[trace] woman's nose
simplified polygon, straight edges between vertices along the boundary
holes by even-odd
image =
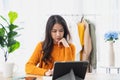
[[[58,36],[60,36],[60,32],[58,30],[56,34]]]

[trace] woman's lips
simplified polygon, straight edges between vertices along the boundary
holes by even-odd
[[[56,42],[58,42],[62,39],[58,38],[57,37]]]
[[[55,39],[58,41],[62,39],[60,38]]]

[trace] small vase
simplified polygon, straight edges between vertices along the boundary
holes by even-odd
[[[115,66],[115,59],[114,46],[113,47],[114,42],[112,41],[108,41],[109,43],[108,42],[109,47],[108,45],[109,50],[108,48],[109,52],[108,55],[109,53],[108,57],[109,55],[108,59],[109,65],[111,67]]]

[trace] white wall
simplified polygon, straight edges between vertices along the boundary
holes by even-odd
[[[103,49],[105,48],[104,43],[105,45],[104,38],[104,33],[109,30],[113,30],[120,31],[119,23],[120,17],[119,13],[120,13],[119,5],[117,4],[120,4],[120,1],[118,0],[0,0],[0,14],[8,14],[6,13],[10,10],[17,11],[19,15],[19,18],[17,23],[21,25],[24,29],[20,31],[21,35],[18,39],[21,43],[21,45],[20,49],[19,49],[9,56],[9,60],[15,62],[19,67],[18,73],[19,72],[24,72],[24,65],[31,55],[35,47],[38,42],[44,39],[44,35],[45,25],[48,18],[51,14],[59,14],[63,16],[66,20],[73,37],[73,42],[76,46],[77,50],[77,54],[81,48],[78,40],[77,35],[75,32],[76,27],[77,29],[77,24],[80,20],[83,13],[84,14],[86,18],[92,21],[96,26],[97,43],[97,47],[98,63],[99,63],[103,65],[107,63],[107,51]],[[117,61],[119,58],[119,50],[120,49],[116,48],[116,65],[120,65],[118,61]],[[4,63],[3,58],[1,55],[3,54],[0,54],[0,61]]]

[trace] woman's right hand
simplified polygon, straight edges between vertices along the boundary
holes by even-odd
[[[64,47],[69,47],[69,45],[65,38],[62,38],[59,42],[58,40],[58,45],[59,47],[60,43],[62,43]]]

